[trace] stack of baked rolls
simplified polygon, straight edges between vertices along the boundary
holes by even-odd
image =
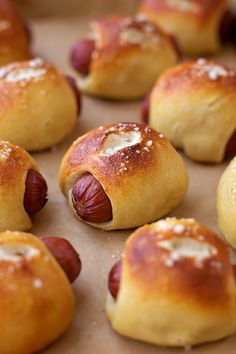
[[[171,36],[167,35],[154,24],[137,16],[135,17],[112,17],[104,18],[93,21],[91,25],[92,29],[91,36],[76,43],[71,52],[71,62],[73,66],[79,74],[79,81],[80,87],[84,92],[105,98],[116,99],[133,99],[142,97],[150,90],[156,79],[163,70],[177,63],[179,56],[178,46]]]
[[[113,328],[120,334],[136,339],[164,346],[190,346],[218,340],[234,333],[236,326],[236,310],[235,299],[236,287],[234,275],[234,268],[231,263],[229,249],[225,243],[210,230],[192,219],[178,219],[173,218],[159,221],[153,224],[144,226],[135,231],[126,242],[124,255],[121,261],[113,267],[109,275],[109,289],[106,306],[106,311]]]
[[[175,35],[184,53],[188,55],[193,55],[212,54],[218,51],[221,46],[221,38],[220,34],[222,26],[223,26],[224,33],[228,32],[225,27],[228,24],[224,22],[224,16],[226,12],[228,1],[226,0],[212,0],[208,1],[204,0],[142,0],[138,12],[161,27],[162,28],[169,33]]]
[[[0,141],[0,202],[1,206],[0,211],[0,231],[9,230],[29,230],[32,226],[32,222],[31,217],[43,208],[47,200],[47,183],[39,171],[38,165],[34,159],[23,149],[8,142]]]
[[[0,66],[14,61],[28,59],[30,58],[30,49],[29,47],[30,43],[30,38],[28,30],[26,26],[23,22],[17,10],[13,4],[10,0],[1,0],[0,5]]]
[[[46,238],[42,241],[31,234],[7,231],[0,234],[0,270],[1,274],[0,291],[1,300],[0,305],[1,316],[0,321],[0,352],[6,354],[30,354],[40,351],[58,338],[68,327],[74,314],[75,308],[75,302],[74,295],[71,288],[70,281],[74,281],[79,274],[81,269],[81,262],[79,256],[69,242],[63,239],[57,238]]]
[[[226,169],[221,178],[218,186],[217,193],[217,205],[218,223],[220,228],[228,243],[234,248],[236,248],[236,221],[235,217],[236,209],[236,156]]]
[[[51,147],[62,141],[73,129],[75,125],[80,103],[79,98],[79,92],[71,78],[67,79],[52,65],[37,57],[36,59],[28,61],[9,64],[0,68],[0,139],[9,141],[30,151],[37,151]]]
[[[228,67],[213,60],[199,59],[195,61],[188,61],[180,64],[166,71],[156,83],[151,93],[149,101],[150,108],[149,113],[146,106],[144,113],[149,115],[149,121],[151,126],[164,134],[173,144],[177,148],[183,149],[187,156],[197,161],[215,163],[221,162],[226,158],[236,155],[236,121],[235,117],[236,99],[236,72]]]
[[[164,136],[145,124],[129,123],[118,123],[97,128],[78,138],[72,145],[65,155],[60,168],[60,182],[61,190],[67,198],[70,206],[77,217],[95,227],[107,230],[121,229],[135,227],[157,219],[173,210],[182,200],[186,193],[188,185],[188,177],[186,168],[183,160]]]

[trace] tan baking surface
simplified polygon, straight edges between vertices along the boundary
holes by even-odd
[[[100,232],[78,221],[69,210],[65,199],[60,192],[58,186],[58,169],[63,155],[74,139],[78,136],[99,125],[119,121],[139,121],[141,102],[125,103],[115,103],[84,97],[83,102],[83,113],[73,134],[57,148],[34,155],[39,164],[48,182],[49,188],[49,202],[42,212],[35,219],[35,226],[31,231],[38,235],[60,235],[69,239],[80,253],[83,264],[81,276],[74,286],[77,303],[77,309],[74,320],[69,330],[59,341],[43,352],[45,354],[155,354],[165,354],[180,353],[184,350],[170,349],[164,349],[156,346],[148,345],[124,338],[114,333],[110,327],[104,312],[104,305],[107,288],[107,275],[110,268],[120,257],[126,239],[132,231],[114,232]],[[217,231],[215,211],[215,191],[220,176],[226,165],[216,166],[209,166],[196,164],[186,159],[190,175],[190,187],[188,195],[183,204],[172,215],[183,217],[193,217]],[[78,38],[83,36],[87,29],[87,19],[73,21],[53,20],[40,20],[34,22],[33,26],[35,33],[35,46],[37,54],[42,56],[53,62],[65,73],[70,72],[67,59],[70,46]],[[225,340],[213,344],[195,348],[192,353],[207,354],[236,354],[236,335]],[[225,62],[236,64],[235,55],[231,49],[223,54]]]

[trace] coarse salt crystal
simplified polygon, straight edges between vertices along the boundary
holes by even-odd
[[[181,224],[178,224],[173,227],[173,231],[178,234],[182,234],[185,230],[185,225]]]
[[[42,280],[38,278],[36,278],[35,280],[34,278],[33,285],[35,288],[41,288],[43,283],[42,284]]]

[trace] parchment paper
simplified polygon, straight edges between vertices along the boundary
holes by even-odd
[[[126,238],[131,234],[132,230],[112,232],[105,232],[99,231],[78,221],[72,214],[67,205],[67,201],[61,193],[58,186],[58,171],[61,159],[73,140],[82,134],[95,127],[112,122],[125,121],[140,121],[140,114],[141,102],[123,103],[114,103],[87,97],[83,97],[83,112],[78,121],[77,127],[69,138],[57,147],[45,152],[34,154],[34,158],[38,161],[41,169],[48,182],[49,188],[49,201],[45,208],[34,219],[33,233],[40,236],[51,235],[60,236],[68,238],[80,253],[83,264],[82,274],[73,286],[77,302],[77,310],[73,321],[68,331],[63,337],[42,353],[47,354],[162,354],[182,353],[184,349],[167,349],[146,344],[122,337],[113,332],[104,312],[104,306],[107,289],[107,275],[112,265],[120,258]],[[218,166],[196,164],[185,158],[190,176],[190,185],[188,195],[180,207],[170,215],[181,217],[193,217],[219,233],[216,223],[215,196],[217,184],[226,164]],[[35,34],[35,52],[54,63],[65,73],[69,73],[68,57],[69,49],[76,39],[83,37],[88,28],[87,19],[79,19],[75,20],[38,20],[32,23]],[[236,335],[225,340],[193,349],[193,354],[236,354]],[[235,54],[232,49],[228,49],[221,55],[225,62],[233,64],[236,68]]]

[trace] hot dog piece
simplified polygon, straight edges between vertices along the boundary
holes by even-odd
[[[27,38],[29,43],[32,42],[33,36],[32,31],[30,25],[28,21],[25,21],[24,20],[23,25],[25,32]]]
[[[176,50],[176,52],[180,60],[183,58],[183,52],[179,43],[176,37],[177,36],[172,35],[169,35],[169,38],[171,41],[175,50]]]
[[[148,124],[150,111],[150,93],[151,95],[150,91],[146,96],[143,102],[142,111],[142,121],[147,124]]]
[[[225,157],[228,158],[233,158],[236,154],[236,130],[231,137],[227,145],[226,150]]]
[[[111,294],[116,301],[118,293],[119,292],[120,282],[122,271],[122,262],[120,259],[111,269],[108,278],[108,287]]]
[[[81,75],[85,76],[89,74],[91,59],[92,61],[92,55],[94,51],[95,47],[95,41],[93,40],[82,40],[78,42],[77,42],[72,49],[70,60],[71,58],[71,63],[75,70],[77,70]]]
[[[43,237],[42,240],[47,247],[57,260],[65,272],[70,282],[73,283],[79,275],[81,271],[81,261],[79,255],[71,244],[70,242],[63,238],[55,237]]]
[[[75,95],[77,103],[77,114],[79,115],[81,112],[81,94],[78,86],[77,85],[77,84],[74,78],[68,75],[65,75],[65,77],[69,83]]]
[[[39,172],[31,168],[28,172],[25,184],[24,205],[26,212],[30,215],[36,214],[38,212],[43,208],[47,201],[47,184],[45,180]]]
[[[223,44],[229,43],[230,42],[235,44],[236,42],[236,14],[229,10],[227,10],[222,20],[220,28],[220,37]]]
[[[112,208],[111,203],[103,188],[100,183],[96,180],[94,176],[89,173],[86,173],[76,182],[72,190],[72,202],[77,214],[84,220],[88,222],[95,223],[103,223],[108,221],[112,219]]]

